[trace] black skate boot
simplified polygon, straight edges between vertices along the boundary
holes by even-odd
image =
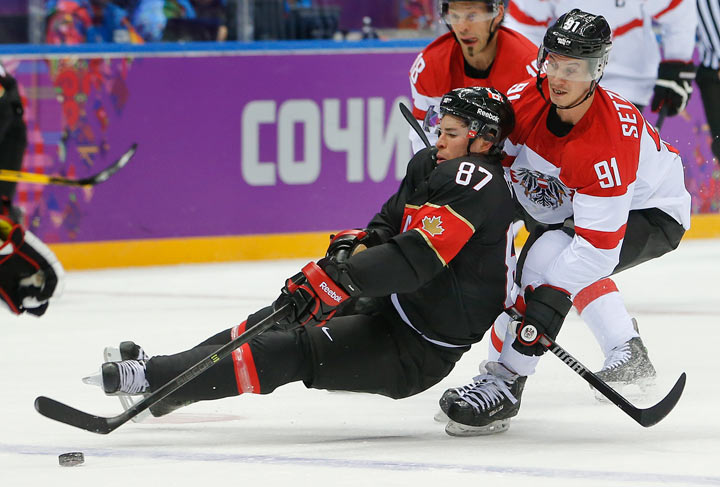
[[[102,365],[99,373],[95,375],[83,378],[83,382],[87,384],[100,386],[107,395],[140,395],[148,389],[149,385],[145,377],[145,361],[135,360],[126,360],[119,362],[107,362]]]
[[[135,360],[146,361],[150,359],[142,347],[131,341],[125,341],[120,343],[119,348],[106,347],[104,351],[105,362],[112,362],[130,360]],[[153,405],[148,410],[144,411],[134,418],[133,421],[140,422],[149,416],[160,417],[168,414],[180,408],[193,403],[195,401],[186,401],[184,402],[176,400],[171,397],[167,397]],[[133,397],[123,394],[117,394],[124,409],[127,410],[142,398]]]
[[[140,346],[131,341],[124,341],[117,347],[107,346],[103,352],[103,358],[105,363],[135,360],[145,362],[150,358]],[[121,392],[109,394],[117,396],[125,411],[144,398],[136,395],[131,395]],[[132,422],[141,422],[150,416],[151,412],[146,410],[132,418]],[[106,367],[108,374],[108,382],[111,383],[115,381],[111,377],[113,373],[112,367]],[[102,384],[105,382],[99,379],[93,382],[91,378],[87,378],[82,381],[96,385],[98,381]],[[115,388],[111,384],[110,389]],[[86,379],[91,379],[87,382]],[[104,384],[103,389],[105,390]]]
[[[642,389],[653,385],[656,376],[656,372],[649,358],[647,349],[644,345],[640,337],[634,337],[627,342],[611,350],[605,360],[603,367],[595,374],[614,389],[621,389],[629,385],[636,385]],[[636,331],[638,330],[637,323],[633,318],[633,325]]]
[[[527,378],[513,373],[498,362],[488,362],[485,366],[487,373],[476,377],[472,383],[462,387],[447,390],[440,402],[441,407],[450,419],[445,429],[446,433],[452,436],[473,436],[494,434],[506,431],[509,427],[510,418],[516,416],[519,410],[522,392]]]
[[[478,365],[479,375],[473,378],[473,382],[461,387],[447,389],[443,394],[439,401],[440,409],[434,416],[434,421],[445,424],[451,419],[446,415],[450,405],[461,397],[461,394],[466,392],[472,388],[482,375],[488,374],[486,366],[489,362],[488,360],[484,360]]]

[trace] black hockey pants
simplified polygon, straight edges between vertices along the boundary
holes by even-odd
[[[346,307],[343,315],[334,317],[321,327],[301,327],[291,330],[270,329],[249,342],[254,365],[260,385],[260,394],[267,394],[284,384],[302,380],[308,388],[374,393],[397,399],[411,396],[430,388],[448,375],[462,355],[471,347],[447,348],[434,345],[403,323],[386,298],[379,298],[361,314],[352,306]],[[178,404],[238,395],[233,359],[227,357],[163,401]],[[147,362],[146,375],[151,391],[161,386],[230,340],[230,330],[225,330],[187,351],[167,356],[156,356]],[[268,307],[250,316],[247,323],[248,327],[267,316],[272,310]]]

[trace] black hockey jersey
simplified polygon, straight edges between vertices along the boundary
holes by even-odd
[[[479,341],[503,308],[510,305],[509,296],[514,276],[515,264],[511,226],[513,215],[512,195],[499,160],[489,156],[467,156],[437,164],[427,148],[413,156],[398,192],[390,197],[367,227],[379,233],[383,243],[351,257],[347,262],[349,274],[365,296],[388,296],[401,318],[430,341],[442,346],[462,346]]]
[[[19,92],[16,79],[7,72],[2,64],[0,64],[0,107],[2,110],[0,121],[0,134],[4,134],[6,125],[14,118],[23,114],[21,98]],[[8,110],[7,114],[4,110]]]

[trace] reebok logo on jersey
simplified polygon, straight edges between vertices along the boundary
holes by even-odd
[[[342,297],[329,287],[325,281],[323,281],[320,285],[320,287],[330,298],[338,303],[342,302]]]
[[[442,226],[442,221],[439,216],[431,217],[424,217],[422,221],[422,229],[433,237],[442,234],[445,230]]]

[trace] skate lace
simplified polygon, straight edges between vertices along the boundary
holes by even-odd
[[[607,370],[611,370],[620,366],[628,362],[631,357],[631,353],[630,344],[631,343],[627,342],[622,345],[611,350],[609,355],[606,358],[603,366],[601,370],[603,371]]]
[[[457,393],[478,412],[487,410],[499,404],[506,397],[512,404],[516,404],[517,400],[510,390],[506,382],[502,379],[490,374],[485,374],[474,377],[474,383],[456,389]]]
[[[140,361],[132,360],[128,360],[117,363],[120,379],[120,390],[129,394],[135,394],[143,392],[149,387],[149,384],[145,378],[145,363]]]

